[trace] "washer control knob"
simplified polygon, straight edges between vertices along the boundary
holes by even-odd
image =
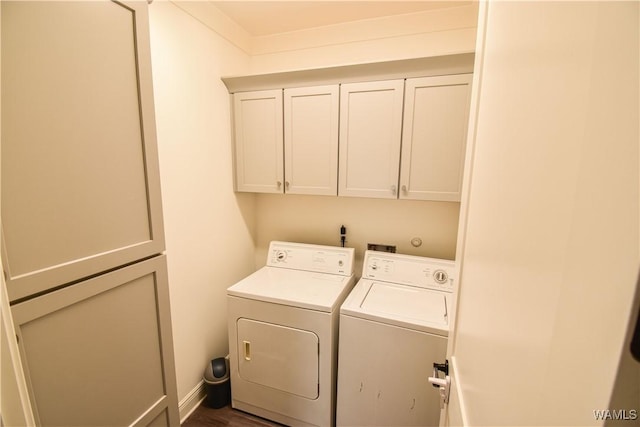
[[[276,261],[281,262],[285,261],[287,257],[286,251],[280,250],[276,252]]]
[[[437,270],[433,273],[433,277],[435,281],[439,284],[446,284],[448,280],[448,275],[446,271],[442,270]]]

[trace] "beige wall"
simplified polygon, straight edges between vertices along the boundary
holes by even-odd
[[[246,71],[249,57],[169,2],[157,1],[150,5],[151,45],[159,152],[174,341],[179,399],[183,399],[200,383],[207,361],[227,354],[226,288],[253,271],[255,216],[254,197],[248,194],[236,195],[233,191],[228,93],[219,76]]]
[[[255,37],[250,45],[252,74],[353,64],[404,59],[470,52],[474,52],[477,20],[477,3],[469,5],[359,21],[269,36]]]
[[[458,223],[459,203],[371,199],[347,197],[308,196],[290,195],[264,195],[257,196],[256,207],[258,214],[257,218],[256,251],[256,266],[264,265],[266,258],[266,251],[271,240],[279,240],[331,245],[340,245],[340,226],[344,224],[347,229],[347,241],[345,245],[356,249],[356,274],[360,276],[362,260],[367,243],[388,244],[397,246],[397,252],[446,259],[454,259]],[[419,247],[414,247],[410,242],[416,236],[424,243]]]
[[[460,298],[454,348],[456,372],[468,425],[603,425],[594,418],[593,411],[608,408],[631,308],[639,265],[639,54],[639,4],[635,2],[489,2],[484,47],[478,50],[480,81],[475,88],[481,94],[477,111],[471,110],[477,122],[472,173],[467,200],[461,210],[466,230],[458,246],[461,256]]]

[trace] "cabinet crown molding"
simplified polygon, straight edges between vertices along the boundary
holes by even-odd
[[[222,77],[222,80],[230,93],[270,89],[358,82],[406,78],[473,73],[475,53],[457,54],[360,64],[262,74]]]

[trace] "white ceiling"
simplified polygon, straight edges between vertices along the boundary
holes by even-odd
[[[234,21],[252,36],[263,36],[337,24],[386,16],[420,12],[439,8],[454,7],[471,4],[474,0],[462,1],[455,0],[397,1],[345,1],[341,0],[325,1],[308,1],[300,0],[278,1],[248,1],[228,0],[226,1],[210,1],[214,6]]]

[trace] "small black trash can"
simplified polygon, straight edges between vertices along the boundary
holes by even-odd
[[[207,406],[217,409],[224,407],[230,403],[230,383],[228,359],[224,357],[219,357],[214,359],[207,366],[204,375],[204,380],[207,397],[206,402]]]

